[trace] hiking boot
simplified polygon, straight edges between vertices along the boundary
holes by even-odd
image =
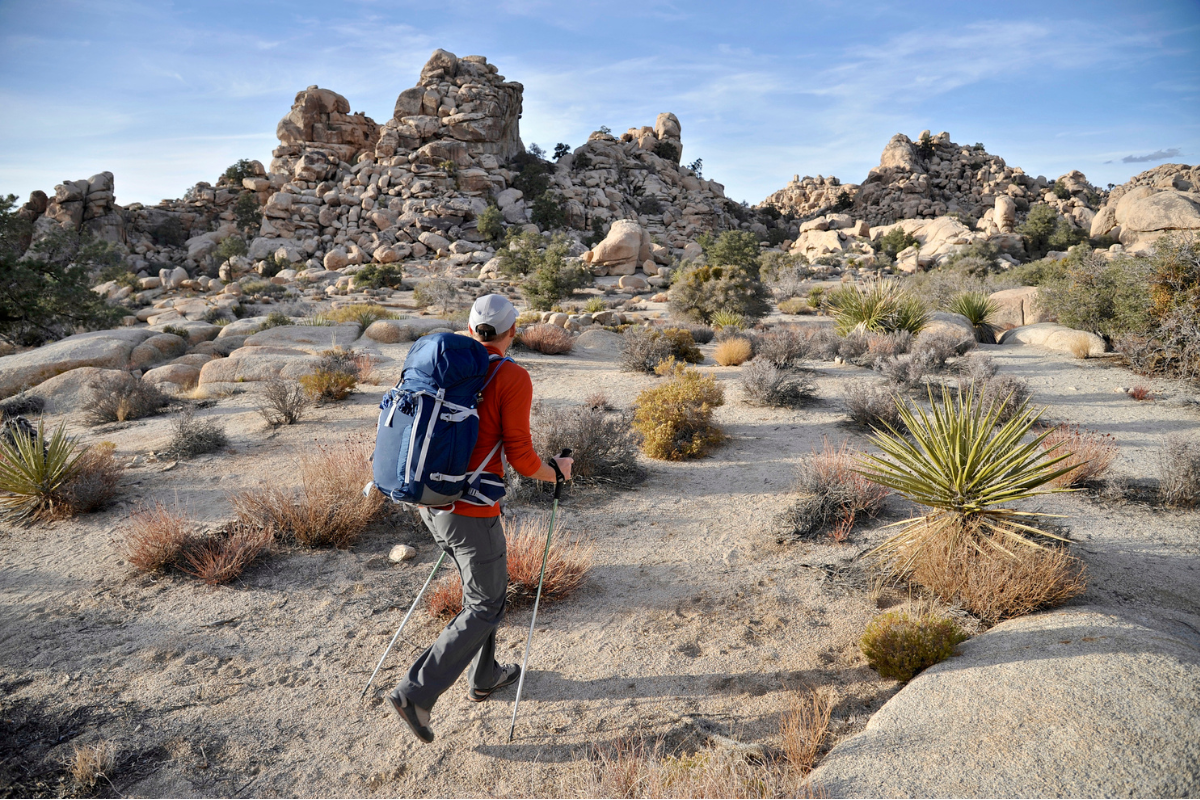
[[[503,666],[501,670],[501,677],[489,690],[471,688],[468,693],[469,700],[476,702],[481,702],[487,699],[494,691],[511,685],[517,682],[520,677],[521,669],[518,664],[514,663]]]
[[[415,735],[424,743],[431,743],[434,739],[434,731],[429,727],[430,715],[428,710],[418,707],[406,698],[397,688],[385,697],[399,718],[407,724]]]

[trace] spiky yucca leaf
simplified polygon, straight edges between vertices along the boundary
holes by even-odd
[[[746,325],[746,320],[744,316],[736,312],[725,309],[721,309],[713,313],[710,322],[711,326],[715,329],[733,328],[739,330],[744,329]]]
[[[1040,547],[1033,537],[1059,538],[1027,523],[1049,515],[1012,509],[1009,503],[1064,490],[1047,486],[1072,467],[1055,468],[1067,455],[1040,446],[1049,431],[1022,442],[1042,413],[1031,410],[1026,401],[1009,421],[997,428],[1000,404],[983,404],[976,391],[960,391],[956,399],[944,386],[940,403],[935,403],[930,389],[931,414],[914,404],[898,404],[899,413],[911,435],[908,439],[889,425],[886,432],[877,429],[871,439],[884,455],[866,454],[860,458],[860,473],[933,510],[931,514],[901,522],[902,530],[879,546],[873,553],[901,572],[906,571],[930,542],[966,536],[978,550],[987,545],[1008,551],[1005,545]]]
[[[27,436],[17,431],[11,438],[0,436],[0,516],[14,522],[26,522],[54,515],[59,505],[63,503],[63,492],[67,484],[75,477],[83,451],[78,449],[76,438],[66,435],[65,424],[58,425],[47,442],[44,422],[39,420],[36,436]]]
[[[835,320],[836,333],[844,336],[854,331],[889,333],[896,330],[905,330],[917,334],[927,323],[929,313],[922,302],[908,293],[898,282],[888,279],[871,279],[860,285],[846,285],[829,292],[826,301]]]
[[[980,338],[985,342],[995,342],[995,329],[990,320],[999,311],[999,306],[985,292],[962,292],[955,296],[946,307],[948,311],[961,315],[967,319],[975,329]]]

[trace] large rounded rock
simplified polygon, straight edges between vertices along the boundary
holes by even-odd
[[[647,252],[650,244],[648,235],[636,221],[628,220],[619,220],[614,222],[605,238],[591,252],[590,264],[609,267],[609,274],[631,274],[644,259],[640,258],[644,239]]]
[[[615,358],[620,355],[623,347],[623,337],[619,334],[604,330],[585,330],[576,338],[572,349],[574,353],[594,356],[602,358]]]
[[[219,383],[235,383],[264,381],[279,377],[294,380],[312,371],[319,357],[302,350],[283,347],[261,346],[239,348],[228,357],[213,360],[201,367],[198,380],[201,385]]]
[[[975,329],[964,315],[948,312],[932,312],[930,316],[928,322],[918,335],[918,339],[941,335],[953,336],[957,342],[959,350],[964,351],[973,346],[977,341]]]
[[[146,329],[118,329],[77,334],[35,349],[12,355],[0,357],[0,398],[12,395],[27,387],[37,385],[54,376],[82,367],[97,367],[111,369],[123,369],[128,362],[133,348],[154,334]]]
[[[148,383],[156,384],[165,389],[188,389],[196,385],[201,371],[201,367],[185,363],[173,363],[152,369],[143,374],[142,380]],[[163,384],[170,384],[170,386],[160,386]]]
[[[838,744],[811,776],[812,783],[830,797],[1188,797],[1200,793],[1200,651],[1194,645],[1104,607],[1078,607],[1009,621],[961,645],[960,654],[921,673],[876,713],[863,732]]]
[[[1085,348],[1089,357],[1100,356],[1107,350],[1104,340],[1096,334],[1073,329],[1054,323],[1039,323],[1015,328],[1005,332],[1000,338],[998,343],[1002,345],[1018,344],[1039,346],[1049,350],[1076,355]]]
[[[188,346],[188,342],[180,336],[170,333],[160,333],[147,339],[132,350],[128,367],[132,369],[143,369],[183,355]]]
[[[991,316],[991,323],[999,329],[1018,327],[1049,321],[1049,315],[1043,310],[1038,301],[1040,294],[1039,287],[1028,286],[998,291],[990,295],[990,299],[997,305],[997,311]]]
[[[123,370],[92,367],[82,367],[61,374],[42,382],[29,392],[46,400],[46,411],[50,413],[70,413],[80,409],[90,402],[92,385],[109,379],[122,377],[128,374]]]
[[[1127,195],[1118,206],[1117,217],[1124,231],[1155,232],[1171,230],[1189,230],[1200,229],[1200,205],[1198,196],[1172,190],[1165,190],[1132,201],[1126,205]]]
[[[330,326],[282,326],[271,328],[248,336],[242,345],[245,349],[265,346],[291,348],[317,354],[335,347],[348,347],[359,337],[361,329],[357,322]]]

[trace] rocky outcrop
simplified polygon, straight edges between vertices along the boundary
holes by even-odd
[[[923,671],[875,714],[863,732],[839,743],[811,775],[811,783],[829,797],[1036,797],[1195,796],[1200,787],[1200,653],[1193,644],[1157,629],[1157,625],[1102,607],[1078,607],[1014,619],[960,645],[960,655]]]
[[[145,329],[118,329],[77,334],[38,348],[0,358],[0,398],[12,395],[27,387],[39,384],[57,375],[82,367],[95,367],[109,369],[126,369],[132,351],[155,333]]]
[[[351,114],[349,100],[337,93],[314,85],[298,93],[291,109],[278,123],[276,131],[280,144],[272,153],[271,172],[288,174],[304,180],[323,180],[330,169],[342,162],[353,164],[361,153],[373,151],[379,136],[379,126],[362,112]]]
[[[1015,328],[1050,321],[1048,313],[1044,311],[1039,302],[1040,290],[1037,286],[1025,286],[995,292],[989,296],[997,310],[990,318],[991,324],[1000,329]]]
[[[1137,252],[1151,249],[1158,238],[1167,233],[1178,232],[1200,232],[1200,166],[1191,167],[1184,164],[1166,164],[1139,174],[1125,184],[1113,188],[1104,204],[1091,222],[1090,233],[1093,237],[1108,236],[1120,242],[1128,251]]]

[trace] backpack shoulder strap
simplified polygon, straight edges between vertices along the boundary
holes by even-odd
[[[489,355],[490,366],[494,364],[494,368],[490,368],[490,374],[482,387],[480,388],[479,393],[481,394],[496,376],[499,372],[505,362],[515,363],[511,357],[507,356],[501,356],[494,354]]]

